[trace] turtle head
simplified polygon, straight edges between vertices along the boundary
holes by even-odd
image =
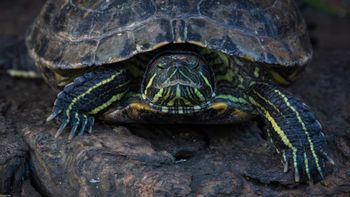
[[[146,99],[151,105],[160,107],[163,111],[175,113],[189,113],[200,109],[202,105],[206,103],[215,95],[214,91],[215,87],[214,76],[213,72],[210,66],[196,54],[190,53],[171,53],[161,55],[156,58],[150,63],[144,76],[142,91],[143,99]]]

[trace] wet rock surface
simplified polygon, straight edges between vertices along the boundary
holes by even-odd
[[[12,78],[4,74],[0,74],[0,194],[12,194],[24,196],[177,196],[321,196],[329,195],[348,196],[350,192],[350,109],[349,101],[350,95],[350,50],[346,47],[341,48],[325,46],[324,35],[313,32],[319,41],[319,47],[315,52],[315,58],[296,83],[288,89],[306,102],[313,110],[322,123],[324,130],[336,167],[333,173],[323,181],[312,185],[304,183],[298,185],[294,183],[292,172],[284,173],[280,157],[264,136],[253,120],[237,125],[204,126],[194,125],[113,125],[99,121],[94,128],[94,133],[90,135],[80,136],[71,141],[67,140],[68,132],[56,139],[53,135],[58,127],[58,123],[46,123],[45,120],[50,111],[57,92],[53,90],[40,79],[30,79]],[[9,27],[5,34],[14,34]],[[7,21],[5,26],[11,26]]]

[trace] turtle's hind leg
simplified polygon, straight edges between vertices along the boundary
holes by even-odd
[[[250,86],[248,93],[249,100],[259,113],[264,120],[267,132],[270,132],[268,136],[271,136],[275,146],[282,155],[283,162],[285,166],[285,171],[287,171],[290,163],[294,169],[296,183],[300,181],[300,175],[306,175],[310,181],[315,179],[324,178],[325,174],[325,164],[327,160],[334,164],[332,159],[328,155],[326,144],[320,123],[315,116],[305,104],[301,102],[290,94],[282,91],[277,86],[263,82],[257,82]]]
[[[73,82],[69,84],[58,94],[54,105],[52,114],[47,119],[47,121],[54,119],[60,115],[63,119],[60,127],[55,136],[59,136],[67,126],[71,125],[71,131],[69,137],[71,140],[77,133],[80,127],[80,135],[87,131],[91,134],[92,127],[94,123],[94,116],[111,105],[112,103],[120,101],[128,90],[129,79],[127,75],[127,71],[123,69],[102,68],[102,69],[87,73],[77,78]]]

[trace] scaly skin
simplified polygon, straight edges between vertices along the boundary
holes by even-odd
[[[174,122],[178,118],[196,114],[206,121],[216,118],[241,118],[243,114],[254,113],[263,118],[266,126],[266,131],[271,138],[278,152],[282,154],[282,159],[287,172],[290,163],[294,169],[296,182],[300,182],[301,176],[306,177],[311,181],[325,178],[325,165],[327,161],[334,163],[330,158],[327,151],[325,139],[320,124],[308,107],[290,94],[282,90],[270,81],[267,73],[258,67],[255,63],[240,59],[235,59],[220,53],[204,50],[199,52],[203,59],[192,53],[178,53],[173,55],[169,54],[159,57],[148,65],[142,80],[139,74],[132,76],[133,72],[143,66],[128,65],[115,68],[103,68],[85,74],[66,86],[63,91],[58,94],[52,113],[47,120],[52,120],[60,115],[63,119],[62,123],[57,132],[56,137],[60,135],[67,126],[71,125],[70,140],[76,135],[79,127],[81,135],[86,131],[91,132],[94,118],[98,113],[107,109],[113,104],[121,108],[129,107],[133,110],[154,115],[154,120],[157,121],[157,117],[168,114],[175,114],[175,120],[168,120]],[[204,112],[209,109],[216,111],[215,117],[208,117]],[[125,104],[131,97],[133,101]],[[136,84],[143,84],[141,88]]]
[[[322,128],[315,116],[305,104],[301,102],[290,94],[282,90],[275,85],[264,82],[254,82],[250,87],[248,93],[249,101],[254,105],[266,124],[266,129],[274,144],[278,152],[282,153],[283,161],[286,172],[288,169],[288,165],[292,164],[295,174],[295,181],[299,182],[301,173],[306,174],[310,182],[314,179],[324,178],[325,163],[327,160],[334,164],[333,160],[329,157],[324,136],[322,132]]]
[[[125,69],[101,69],[101,70],[90,72],[75,79],[73,83],[66,85],[64,89],[58,94],[54,105],[52,114],[47,119],[47,121],[54,119],[60,115],[63,117],[63,121],[57,132],[56,137],[60,135],[69,124],[72,126],[69,139],[72,139],[76,134],[78,128],[80,125],[80,135],[87,131],[91,133],[94,122],[94,116],[98,113],[111,105],[112,103],[120,101],[126,93],[128,89],[128,85],[129,81],[127,77]]]

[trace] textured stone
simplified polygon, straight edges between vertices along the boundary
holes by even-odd
[[[14,191],[18,187],[20,186],[25,174],[25,163],[27,156],[28,147],[27,146],[22,139],[16,132],[13,124],[10,124],[8,120],[2,115],[4,113],[4,100],[0,99],[0,161],[0,194],[7,194]]]

